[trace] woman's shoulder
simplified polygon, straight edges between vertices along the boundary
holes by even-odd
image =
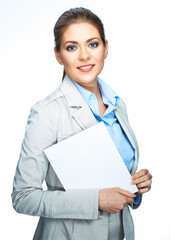
[[[31,108],[28,120],[41,121],[46,122],[53,121],[58,119],[60,114],[59,111],[59,99],[62,98],[63,100],[63,94],[60,89],[61,88],[57,88],[56,90],[43,99],[35,103]]]
[[[35,103],[32,107],[32,109],[36,108],[37,109],[50,108],[59,98],[63,96],[62,92],[61,92],[60,88],[58,88],[50,94],[44,98]]]

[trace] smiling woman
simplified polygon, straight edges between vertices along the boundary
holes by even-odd
[[[103,68],[108,51],[108,42],[105,38],[103,25],[100,19],[88,9],[80,8],[76,8],[65,12],[58,20],[54,28],[55,42],[55,46],[54,50],[57,61],[64,66],[65,73],[63,81],[57,90],[46,98],[34,105],[29,116],[25,136],[23,142],[19,161],[17,165],[13,186],[13,191],[12,196],[13,206],[17,212],[27,214],[34,216],[41,216],[33,240],[67,240],[71,239],[76,240],[122,240],[125,236],[127,240],[134,240],[134,228],[129,206],[135,209],[140,206],[142,194],[149,191],[151,187],[151,175],[147,169],[136,172],[138,165],[139,155],[138,144],[135,136],[129,124],[125,104],[113,90],[104,82],[98,76]],[[132,184],[137,184],[138,192],[134,194],[122,189],[117,188],[95,189],[83,189],[65,190],[63,186],[44,153],[45,149],[79,132],[96,124],[103,121],[126,166],[132,177]],[[42,185],[45,180],[49,190],[43,191]],[[71,171],[74,171],[75,167],[74,165]],[[106,178],[108,173],[104,173]]]
[[[95,87],[94,92],[97,87],[97,77],[101,71],[104,65],[104,61],[107,55],[108,47],[107,39],[104,44],[100,36],[99,32],[97,28],[91,24],[84,22],[72,24],[66,30],[63,34],[59,52],[56,48],[54,48],[56,57],[59,63],[63,65],[66,72],[74,81],[78,83],[85,88],[90,90]]]

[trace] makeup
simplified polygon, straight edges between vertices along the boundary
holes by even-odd
[[[78,69],[82,72],[88,72],[92,70],[94,68],[95,64],[86,64],[88,65],[83,65],[76,68]]]

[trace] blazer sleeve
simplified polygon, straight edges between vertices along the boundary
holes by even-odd
[[[21,149],[19,160],[17,166],[13,184],[12,201],[14,209],[20,213],[36,216],[39,216],[49,218],[76,219],[88,219],[92,220],[98,218],[98,189],[72,190],[62,191],[54,190],[56,191],[43,190],[42,185],[45,179],[49,164],[48,160],[44,154],[43,150],[57,142],[57,133],[60,122],[60,118],[56,102],[55,101],[48,106],[37,104],[32,108],[29,116],[25,134]]]

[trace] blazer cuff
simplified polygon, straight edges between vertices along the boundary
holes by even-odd
[[[138,205],[140,203],[141,199],[141,195],[137,195],[134,199],[134,200],[133,204]]]
[[[92,220],[99,219],[98,202],[99,189],[75,189],[73,190],[66,190],[65,192],[59,191],[57,191],[53,192],[53,199],[51,209],[51,216],[52,218],[73,219]]]
[[[142,195],[137,195],[137,197],[135,198],[133,203],[129,204],[132,209],[137,209],[140,205],[142,201]]]

